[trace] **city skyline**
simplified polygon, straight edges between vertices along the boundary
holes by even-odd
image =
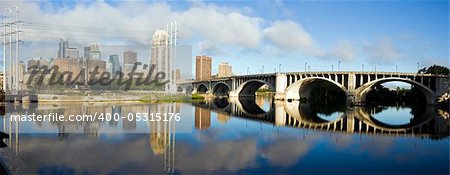
[[[23,3],[25,2],[8,2],[0,4],[1,8],[17,5],[21,11],[21,16],[26,23],[21,28],[25,32],[21,37],[25,42],[21,47],[35,56],[49,57],[45,54],[55,55],[53,43],[60,38],[70,38],[71,46],[81,50],[87,43],[98,42],[102,45],[115,45],[132,44],[149,46],[153,32],[164,27],[172,19],[179,21],[180,44],[193,46],[192,60],[197,55],[209,55],[217,59],[213,64],[212,74],[218,74],[217,65],[224,60],[235,66],[235,74],[245,74],[248,66],[251,74],[258,73],[264,65],[266,72],[273,72],[281,67],[281,71],[304,71],[306,63],[310,71],[323,71],[336,70],[339,63],[341,70],[360,71],[364,68],[367,72],[374,69],[376,63],[377,71],[395,71],[397,66],[400,72],[416,72],[418,67],[422,68],[434,64],[448,65],[448,2],[443,1],[423,2],[410,1],[402,2],[279,2],[269,7],[267,1],[255,6],[252,2],[184,2],[180,4],[168,2],[62,2],[56,1]],[[129,19],[136,19],[136,22],[147,21],[147,23],[140,23],[132,29],[127,29]],[[87,21],[81,16],[88,16],[95,13],[105,18]],[[202,27],[198,24],[223,23],[221,27]],[[33,56],[22,55],[21,60],[26,61]],[[132,14],[125,7],[136,7]],[[43,15],[47,16],[46,20],[36,21]],[[142,56],[139,61],[146,62],[148,57]],[[201,17],[208,16],[205,20],[193,20]],[[106,57],[116,53],[105,53]],[[118,12],[112,15],[110,10]],[[36,34],[43,31],[48,31],[43,34]],[[76,28],[71,23],[79,24]],[[324,10],[331,13],[322,14]],[[198,15],[203,13],[212,15]]]

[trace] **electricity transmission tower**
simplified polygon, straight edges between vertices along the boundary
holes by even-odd
[[[20,35],[19,25],[23,22],[19,20],[19,9],[15,6],[11,8],[6,8],[4,12],[3,21],[4,21],[1,26],[4,28],[2,36],[3,38],[2,46],[3,44],[3,87],[2,87],[5,92],[10,92],[16,95],[21,88],[19,84],[19,52]]]

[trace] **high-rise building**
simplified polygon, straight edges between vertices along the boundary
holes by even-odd
[[[174,53],[171,52],[176,45],[172,30],[168,32],[169,31],[163,30],[156,30],[152,36],[151,57],[150,64],[155,66],[155,71],[160,72],[164,72],[166,76],[166,80],[169,80],[169,83],[165,84],[164,90],[167,92],[174,93],[176,92],[176,84],[175,86],[176,78],[173,64],[174,58]],[[173,40],[173,43],[170,41]]]
[[[93,43],[91,47],[90,46],[89,58],[92,59],[97,60],[101,60],[102,55],[101,54],[100,50],[99,49],[98,43]]]
[[[101,52],[99,51],[91,51],[90,54],[89,58],[95,60],[101,60]]]
[[[79,52],[77,48],[67,48],[66,51],[66,57],[64,58],[78,58],[79,56]]]
[[[108,62],[105,62],[105,72],[113,73],[112,68],[112,63]]]
[[[60,39],[58,54],[58,58],[78,58],[79,56],[79,52],[77,48],[71,48],[69,47],[69,43],[68,39]]]
[[[68,39],[60,39],[59,46],[58,54],[58,58],[66,58],[67,56],[67,49],[69,46]]]
[[[58,71],[61,72],[70,72],[74,75],[76,75],[81,71],[82,67],[83,66],[80,66],[82,63],[80,59],[76,58],[57,58],[53,60],[53,64],[54,66],[58,66]],[[78,79],[79,83],[80,82],[84,81],[82,79]]]
[[[123,53],[123,57],[124,61],[123,59],[124,64],[132,64],[134,65],[137,61],[137,52],[131,51],[127,51]]]
[[[23,89],[24,83],[23,84],[24,80],[25,68],[25,63],[22,61],[18,62],[20,63],[13,63],[12,72],[15,72],[16,70],[16,66],[14,65],[18,64],[17,69],[18,67],[17,71],[18,69],[17,73],[18,71],[18,78],[17,76],[18,80],[19,86],[21,86],[21,89]]]
[[[112,72],[113,75],[116,74],[116,73],[121,71],[120,69],[120,65],[119,58],[117,54],[112,54],[114,55],[110,55],[109,62],[110,64],[111,62]]]
[[[91,51],[91,47],[84,47],[84,58],[87,59],[88,59]]]
[[[202,80],[211,79],[211,65],[212,61],[211,57],[209,57],[204,55],[202,56],[196,56],[196,80]]]
[[[172,70],[172,76],[175,76],[173,77],[171,78],[174,79],[176,83],[181,83],[182,79],[181,77],[181,73],[180,69],[174,69],[176,70]]]
[[[218,66],[218,77],[228,77],[232,76],[232,66],[230,65],[226,62],[221,62]]]
[[[99,60],[95,59],[88,59],[86,65],[87,63],[87,67],[86,71],[89,72],[93,72],[94,71],[97,66],[98,68],[98,72],[100,72],[101,73],[106,71],[106,61]],[[87,80],[91,79],[90,74],[88,73],[86,79],[87,77]],[[98,75],[94,78],[99,78],[99,75]]]

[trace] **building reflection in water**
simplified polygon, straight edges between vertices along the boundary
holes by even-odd
[[[111,112],[113,117],[117,115],[118,116],[120,117],[118,118],[122,118],[122,107],[120,106],[113,105],[111,108]],[[109,126],[112,127],[117,127],[118,125],[118,121],[114,120],[110,120],[112,121],[109,121]]]
[[[150,128],[150,142],[151,148],[154,154],[160,156],[162,155],[164,160],[164,170],[167,173],[174,173],[175,169],[175,145],[176,139],[175,135],[176,131],[176,124],[174,120],[168,121],[160,120],[162,121],[155,121],[149,122]],[[148,113],[180,113],[180,103],[164,103],[162,104],[149,106]]]
[[[122,128],[124,132],[136,129],[137,125],[136,119],[132,120],[124,119],[121,116],[125,116],[129,113],[143,112],[152,113],[180,113],[180,103],[165,103],[163,104],[154,104],[150,105],[136,104],[116,106],[94,106],[90,104],[72,105],[41,105],[38,111],[40,114],[53,112],[63,114],[67,117],[71,114],[85,114],[104,113],[119,114],[122,122]],[[149,131],[149,143],[153,152],[157,156],[162,156],[164,163],[164,171],[168,173],[174,173],[175,167],[176,121],[172,119],[171,121],[148,121]],[[86,135],[93,139],[97,139],[102,123],[100,120],[93,122],[71,122],[67,121],[55,122],[48,122],[46,126],[43,122],[36,122],[35,125],[44,127],[50,125],[56,126],[60,140],[66,140],[71,132],[72,134],[80,133],[79,128]],[[1,130],[9,135],[6,145],[18,155],[20,154],[19,143],[19,129],[20,121],[11,121],[9,116],[19,114],[28,114],[32,110],[24,110],[16,111],[12,110],[6,113],[2,119]],[[115,121],[113,122],[105,123],[107,127],[116,128],[120,122]]]
[[[226,113],[218,112],[217,115],[217,120],[220,122],[218,123],[225,124],[230,120],[230,115]]]
[[[211,126],[211,110],[207,108],[205,108],[195,107],[195,128],[200,130],[207,129]]]

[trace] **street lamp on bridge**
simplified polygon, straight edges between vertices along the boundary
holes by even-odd
[[[341,60],[339,60],[338,63],[338,71],[340,71],[340,66]]]
[[[305,72],[307,72],[307,62],[305,62],[305,66],[304,69],[305,67]]]

